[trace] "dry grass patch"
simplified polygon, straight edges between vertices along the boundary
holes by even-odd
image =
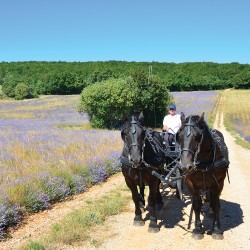
[[[29,241],[26,245],[21,247],[22,250],[41,249],[49,249],[66,248],[72,246],[86,245],[99,246],[102,244],[104,240],[113,235],[113,232],[109,231],[105,224],[107,218],[128,210],[128,204],[131,199],[130,191],[122,184],[119,189],[104,196],[98,199],[89,199],[85,201],[86,205],[85,209],[75,209],[72,213],[65,217],[60,221],[52,224],[48,234],[44,235],[37,241]]]

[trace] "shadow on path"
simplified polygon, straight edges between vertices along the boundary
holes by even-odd
[[[164,205],[162,207],[158,207],[157,214],[158,223],[160,227],[173,228],[177,226],[177,225],[186,231],[191,231],[188,225],[185,226],[180,222],[187,221],[183,224],[191,224],[191,230],[194,225],[195,213],[186,212],[188,206],[191,206],[191,200],[188,191],[184,188],[183,192],[184,194],[184,201],[179,200],[174,193],[161,191],[161,192]],[[239,204],[221,199],[220,198],[221,207],[220,214],[221,228],[223,232],[227,231],[238,226],[243,223],[243,212]],[[207,234],[211,233],[213,222],[213,213],[209,213],[209,202],[204,202],[202,210],[203,219],[202,223]],[[149,220],[149,213],[147,213],[144,220]],[[189,220],[191,215],[191,221]]]

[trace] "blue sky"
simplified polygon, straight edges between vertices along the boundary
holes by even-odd
[[[118,60],[125,61],[150,62],[154,61],[161,62],[210,62],[225,63],[236,62],[250,64],[250,0],[156,0],[152,1],[146,0],[21,0],[0,0],[0,62],[5,61],[9,62],[16,61],[61,61],[76,62]]]

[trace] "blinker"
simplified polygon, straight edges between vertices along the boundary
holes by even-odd
[[[135,124],[137,124],[137,121],[135,119],[133,115],[132,117],[132,121],[131,122],[132,126],[131,127],[133,135],[136,131]]]
[[[189,122],[185,124],[185,128],[187,137],[191,134],[191,126],[194,126],[194,122],[193,124],[191,121],[192,116],[190,116],[188,121]]]

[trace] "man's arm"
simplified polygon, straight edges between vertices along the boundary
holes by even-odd
[[[163,125],[163,131],[168,131],[168,129],[167,125]]]
[[[169,128],[168,127],[166,124],[167,124],[167,121],[168,119],[166,115],[163,120],[163,130],[164,132],[168,131]]]

